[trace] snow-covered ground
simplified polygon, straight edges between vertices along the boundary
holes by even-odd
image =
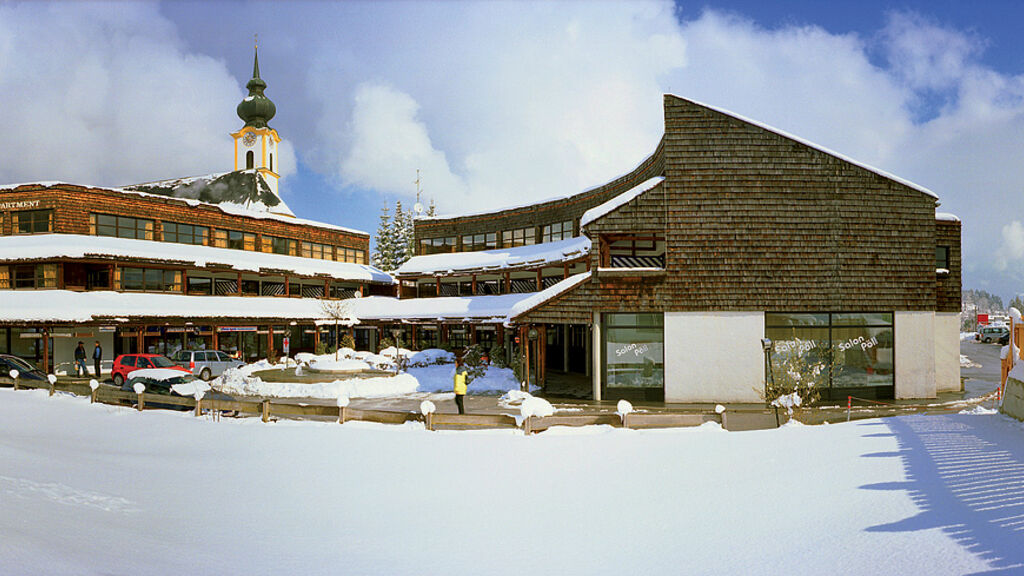
[[[640,431],[593,427],[577,430],[555,429],[528,438],[516,431],[428,432],[419,423],[401,426],[223,419],[218,422],[171,411],[138,412],[62,395],[0,389],[0,574],[536,574],[961,574],[1006,569],[1008,574],[1024,569],[1024,495],[1024,431],[1017,421],[987,413],[903,417],[815,427],[794,425],[775,430],[728,433],[713,424],[694,429]]]
[[[416,352],[400,349],[397,354],[405,356],[410,366],[406,371],[393,376],[366,378],[349,375],[340,375],[327,383],[289,382],[267,382],[253,374],[263,370],[277,369],[286,374],[301,375],[312,367],[321,372],[325,379],[332,379],[325,371],[370,367],[380,369],[393,369],[396,355],[395,348],[387,348],[379,354],[342,349],[336,361],[334,354],[315,356],[311,354],[297,355],[300,365],[292,363],[270,364],[264,361],[227,371],[212,383],[213,387],[227,394],[283,398],[308,398],[335,399],[342,395],[352,398],[377,398],[407,395],[417,393],[447,393],[452,391],[454,368],[454,354],[435,349]],[[489,366],[482,377],[474,379],[469,385],[469,393],[474,395],[489,394],[499,395],[512,390],[518,390],[520,385],[511,369]],[[288,380],[285,376],[277,380]]]

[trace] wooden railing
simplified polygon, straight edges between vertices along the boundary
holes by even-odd
[[[555,426],[578,427],[592,425],[605,425],[635,429],[693,427],[708,422],[717,422],[727,427],[726,413],[719,414],[713,411],[676,413],[668,412],[634,412],[623,417],[614,413],[589,413],[519,419],[507,414],[467,414],[433,413],[426,416],[415,412],[360,409],[319,404],[294,403],[283,400],[258,399],[229,401],[210,399],[197,400],[193,397],[148,393],[139,394],[104,385],[94,390],[84,383],[60,381],[53,384],[43,381],[18,379],[14,384],[16,389],[48,389],[51,395],[59,391],[87,397],[93,402],[133,407],[140,411],[173,407],[193,411],[195,415],[212,414],[219,417],[223,413],[258,416],[266,423],[279,418],[329,420],[341,423],[349,421],[364,421],[388,424],[403,424],[407,422],[423,422],[428,430],[521,429],[527,434],[541,432]]]

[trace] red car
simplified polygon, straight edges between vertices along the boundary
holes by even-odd
[[[164,356],[155,354],[123,354],[116,357],[114,361],[111,373],[114,384],[120,388],[130,373],[138,369],[164,368],[176,370],[190,374],[190,371],[186,368],[179,366],[169,359]]]

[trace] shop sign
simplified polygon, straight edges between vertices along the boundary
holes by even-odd
[[[13,201],[0,203],[0,210],[11,210],[37,208],[40,206],[40,200],[28,200],[24,201]]]
[[[218,332],[257,332],[258,328],[255,326],[224,326],[218,328]]]
[[[284,337],[283,340],[283,353],[287,356],[289,353],[290,345],[290,341],[289,337]]]
[[[861,337],[853,338],[845,342],[842,342],[837,345],[840,351],[845,351],[859,345],[862,351],[865,351],[878,345],[878,341],[876,337],[872,337],[869,339],[865,339],[862,335]]]
[[[21,333],[18,338],[25,339],[42,339],[42,333]],[[64,336],[71,337],[71,334],[63,335]]]
[[[641,357],[649,351],[649,347],[647,344],[637,343],[631,343],[621,347],[616,350],[616,356],[620,357],[631,352],[637,357]]]
[[[99,332],[114,332],[116,331],[116,327],[114,326],[102,326],[98,328]]]
[[[198,327],[167,327],[164,332],[171,333],[191,333],[198,334],[200,331]]]
[[[977,323],[979,326],[982,325],[987,325],[989,322],[989,314],[985,313],[985,314],[978,313],[980,314],[977,314]]]

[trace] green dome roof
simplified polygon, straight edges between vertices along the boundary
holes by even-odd
[[[260,128],[268,127],[268,123],[276,113],[276,107],[272,101],[263,94],[267,84],[259,77],[258,58],[258,52],[254,57],[254,65],[253,78],[249,80],[246,86],[250,92],[237,107],[237,114],[245,122],[245,126]]]

